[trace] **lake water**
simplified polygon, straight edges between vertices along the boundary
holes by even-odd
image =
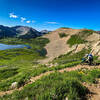
[[[12,49],[17,48],[26,48],[30,49],[31,47],[28,45],[9,45],[0,43],[0,50]]]

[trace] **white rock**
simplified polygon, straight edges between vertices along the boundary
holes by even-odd
[[[66,97],[65,100],[68,100],[68,97]]]
[[[28,97],[27,97],[23,100],[28,100]]]
[[[11,85],[11,89],[13,89],[17,88],[18,82],[13,82]]]

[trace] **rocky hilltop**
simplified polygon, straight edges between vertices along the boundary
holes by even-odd
[[[49,58],[41,61],[39,62],[46,63],[49,61],[51,61],[55,58],[58,57],[63,54],[67,54],[68,52],[73,51],[73,53],[76,53],[84,49],[91,49],[91,54],[92,52],[95,56],[96,55],[100,56],[100,34],[98,34],[98,32],[92,30],[86,29],[80,29],[64,28],[60,28],[56,30],[51,32],[52,33],[42,36],[49,39],[50,41],[51,42],[47,44],[45,48],[46,48],[47,52],[47,57]]]

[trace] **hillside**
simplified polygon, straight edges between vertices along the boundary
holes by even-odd
[[[17,27],[10,28],[18,32],[17,36],[1,38],[0,43],[16,45],[19,44],[23,44],[31,46],[30,50],[26,48],[21,48],[2,50],[0,52],[0,100],[99,100],[100,92],[99,88],[100,86],[100,56],[100,40],[100,34],[92,30],[86,29],[78,29],[64,28],[60,28],[51,32],[47,34],[44,33],[45,31],[42,32],[43,36],[35,37],[36,38],[32,37],[27,39],[26,38],[22,38],[19,36],[25,36],[27,33],[30,37],[31,35],[29,35],[34,33],[32,32],[39,33],[36,30],[28,27],[17,26]],[[81,60],[85,54],[90,53],[90,52],[93,54],[94,58],[94,63],[91,67],[87,64],[82,64],[82,60]]]
[[[45,60],[40,61],[40,63],[46,63],[53,60],[54,58],[58,57],[63,54],[65,54],[71,51],[75,52],[76,53],[80,51],[84,48],[87,49],[91,48],[92,51],[90,52],[93,52],[94,56],[96,53],[99,57],[100,53],[99,52],[100,50],[99,45],[100,41],[99,43],[100,35],[96,32],[91,30],[85,29],[77,29],[65,28],[62,28],[58,29],[48,34],[43,36],[44,37],[49,39],[51,41],[46,45],[45,49],[46,47],[47,53],[47,59]],[[62,37],[61,38],[61,34],[65,35],[64,34],[66,35]]]
[[[11,28],[6,26],[0,25],[0,38],[7,37],[14,37],[16,34],[15,30]]]

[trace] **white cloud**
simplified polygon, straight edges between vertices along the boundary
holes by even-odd
[[[59,24],[56,22],[45,22],[48,24]]]
[[[18,18],[18,16],[12,13],[10,13],[9,16],[11,18]]]
[[[21,22],[24,22],[26,19],[27,18],[21,17]]]
[[[26,21],[26,23],[30,23],[32,21]]]
[[[25,22],[24,21],[27,23],[35,23],[37,21],[33,20],[30,20],[24,17],[20,17],[13,13],[9,13],[9,17],[12,18],[17,19],[15,18],[19,18],[21,22]]]

